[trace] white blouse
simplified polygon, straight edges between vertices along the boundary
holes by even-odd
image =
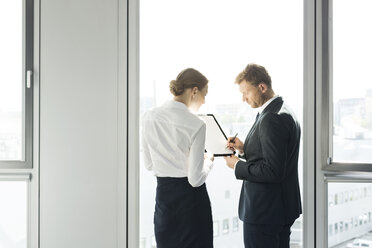
[[[204,183],[208,174],[213,166],[213,162],[209,159],[204,159],[206,128],[205,123],[197,116],[189,111],[186,105],[180,102],[172,100],[159,107],[152,109],[144,114],[142,120],[142,149],[145,166],[148,170],[152,170],[157,177],[187,177],[190,184],[194,187],[198,187]]]

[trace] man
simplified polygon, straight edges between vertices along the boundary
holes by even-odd
[[[279,96],[275,95],[271,85],[271,78],[264,67],[254,64],[249,64],[237,77],[235,83],[239,85],[239,89],[243,97],[243,101],[247,102],[252,108],[258,108],[256,120],[243,143],[239,138],[229,138],[227,145],[230,149],[237,150],[240,158],[246,159],[242,160],[235,156],[224,157],[229,167],[235,170],[235,175],[237,179],[243,180],[239,204],[239,217],[243,221],[244,241],[246,248],[289,248],[290,238],[290,229],[292,225],[302,212],[301,207],[301,201],[298,178],[298,161],[301,129],[294,115]]]

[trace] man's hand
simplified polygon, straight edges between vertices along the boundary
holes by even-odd
[[[243,153],[244,145],[243,143],[239,138],[235,137],[236,138],[233,137],[229,137],[227,141],[226,147],[233,151],[237,150],[241,153]],[[229,141],[233,140],[233,142],[231,142]]]
[[[239,162],[239,158],[233,155],[229,156],[225,156],[224,158],[226,161],[227,166],[233,169],[235,168],[235,165],[238,160]]]

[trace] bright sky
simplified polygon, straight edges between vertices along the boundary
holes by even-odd
[[[302,1],[294,0],[286,0],[282,1],[272,0],[249,1],[233,0],[227,5],[225,1],[217,0],[191,0],[185,1],[163,0],[156,1],[142,0],[141,5],[141,96],[151,96],[156,86],[156,96],[158,104],[171,97],[168,88],[169,81],[175,78],[180,71],[187,67],[193,67],[201,71],[210,81],[207,104],[240,102],[241,97],[237,87],[233,83],[235,77],[248,63],[253,62],[261,64],[266,67],[272,77],[273,87],[277,94],[282,95],[292,106],[302,108],[303,68],[303,10]],[[372,47],[372,32],[368,31],[372,18],[369,12],[372,6],[372,1],[366,0],[357,0],[360,5],[355,11],[350,11],[350,1],[338,0],[333,2],[334,8],[334,95],[335,100],[341,98],[364,97],[367,88],[372,88],[372,80],[367,73],[371,67]],[[349,84],[359,86],[350,88]]]
[[[14,243],[26,238],[27,226],[27,193],[28,189],[27,187],[27,183],[23,181],[18,182],[12,181],[0,181],[0,197],[1,201],[0,208],[0,230],[5,231],[7,236],[11,238]]]
[[[294,0],[279,1],[275,0],[245,1],[235,0],[229,2],[218,0],[191,0],[185,1],[163,0],[158,1],[145,0],[141,2],[141,52],[141,96],[152,96],[156,84],[156,96],[158,104],[171,97],[168,89],[169,81],[176,78],[177,74],[186,67],[194,67],[204,74],[209,80],[209,91],[206,104],[220,104],[241,102],[241,96],[234,82],[236,75],[245,68],[248,63],[254,62],[265,66],[272,78],[274,90],[293,105],[302,106],[302,52],[302,1]],[[284,12],[277,9],[288,10]]]
[[[354,0],[352,7],[349,0],[338,0],[333,2],[333,36],[334,42],[333,52],[334,56],[333,63],[334,100],[343,98],[364,97],[367,89],[372,89],[372,78],[369,73],[372,69],[372,34],[371,30],[372,18],[371,12],[372,8],[372,1],[368,0]]]
[[[22,1],[0,1],[0,28],[1,32],[0,47],[0,110],[9,111],[21,111],[22,107],[22,32]]]

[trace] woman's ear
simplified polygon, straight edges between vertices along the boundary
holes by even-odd
[[[197,87],[193,87],[191,91],[193,97],[194,96],[195,96],[198,91],[198,88]]]

